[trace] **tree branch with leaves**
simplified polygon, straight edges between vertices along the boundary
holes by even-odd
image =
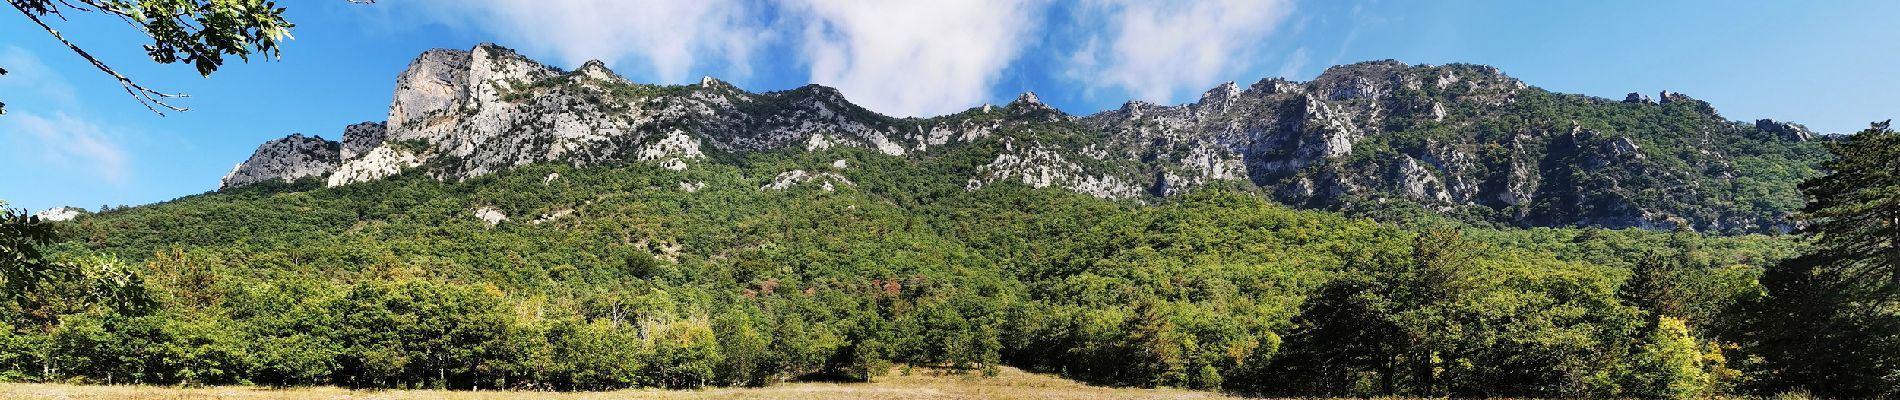
[[[97,69],[118,82],[124,91],[148,109],[162,116],[166,111],[189,111],[170,102],[189,95],[155,90],[126,76],[66,37],[53,23],[67,21],[68,12],[99,13],[117,17],[152,40],[142,47],[152,60],[162,64],[189,63],[203,76],[210,76],[232,56],[248,62],[253,54],[274,58],[278,57],[280,42],[292,38],[289,31],[295,25],[284,19],[284,9],[267,0],[7,0],[8,4],[63,45]],[[374,0],[348,0],[353,3],[370,3]],[[5,113],[5,104],[0,102],[0,115]]]

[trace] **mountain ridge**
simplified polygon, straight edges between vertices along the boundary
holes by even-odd
[[[904,119],[884,116],[850,103],[838,90],[816,84],[757,94],[709,77],[694,85],[647,85],[630,82],[593,60],[570,72],[541,64],[500,46],[484,44],[467,51],[440,49],[424,52],[399,75],[387,121],[350,125],[339,142],[293,136],[268,142],[225,177],[220,191],[265,181],[320,177],[330,188],[418,170],[440,180],[459,181],[530,163],[559,162],[582,166],[621,162],[652,162],[677,171],[730,154],[781,151],[821,152],[838,145],[870,149],[886,156],[922,159],[960,151],[979,152],[988,162],[970,166],[969,176],[920,176],[907,179],[955,179],[969,191],[1009,180],[1035,187],[1059,187],[1103,198],[1145,202],[1231,180],[1288,205],[1398,217],[1420,210],[1502,225],[1671,229],[1679,227],[1721,232],[1783,231],[1790,228],[1782,217],[1800,205],[1792,187],[1825,155],[1806,128],[1783,121],[1726,121],[1706,102],[1665,90],[1654,102],[1635,92],[1621,101],[1543,91],[1485,65],[1411,65],[1389,60],[1334,66],[1307,83],[1269,77],[1243,88],[1231,81],[1208,90],[1197,101],[1168,107],[1132,100],[1119,108],[1076,117],[1048,105],[1029,92],[1002,107],[986,105],[943,116]]]

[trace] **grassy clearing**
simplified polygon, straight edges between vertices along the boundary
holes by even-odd
[[[240,386],[200,388],[182,388],[147,386],[111,386],[56,384],[0,384],[0,398],[30,400],[91,400],[95,399],[152,400],[274,400],[283,399],[364,400],[506,400],[529,399],[586,400],[626,399],[1024,399],[1225,399],[1230,397],[1215,393],[1170,389],[1140,389],[1091,386],[1049,375],[1031,373],[1004,367],[997,377],[985,378],[972,374],[949,374],[936,370],[916,369],[909,376],[894,372],[871,383],[790,383],[761,388],[726,388],[684,391],[676,390],[636,390],[576,393],[435,391],[431,390],[356,390],[330,387],[279,389]]]

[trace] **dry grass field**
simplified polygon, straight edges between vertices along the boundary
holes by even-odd
[[[1215,393],[1167,389],[1140,389],[1096,387],[1049,375],[1031,373],[1005,367],[997,377],[985,378],[972,374],[945,374],[932,370],[917,369],[907,376],[894,372],[871,383],[791,383],[762,388],[727,388],[696,390],[632,390],[608,392],[558,393],[545,392],[392,390],[370,391],[327,387],[276,389],[241,386],[198,388],[48,384],[0,384],[0,399],[39,400],[285,400],[296,399],[347,400],[511,400],[534,399],[577,400],[641,399],[799,399],[823,400],[884,399],[1222,399],[1230,397]]]

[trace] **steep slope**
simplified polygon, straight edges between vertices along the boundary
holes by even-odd
[[[1150,201],[1225,181],[1256,190],[1286,204],[1395,218],[1430,211],[1480,223],[1521,226],[1685,227],[1718,232],[1785,231],[1784,215],[1801,204],[1792,187],[1825,155],[1806,128],[1773,120],[1744,123],[1725,120],[1706,103],[1666,91],[1657,102],[1633,93],[1624,101],[1552,93],[1525,84],[1490,67],[1470,65],[1410,66],[1390,60],[1333,67],[1309,83],[1267,78],[1244,89],[1230,82],[1209,91],[1197,102],[1170,107],[1137,102],[1089,116],[1073,117],[1026,94],[1005,107],[988,106],[930,119],[885,117],[850,103],[835,89],[814,85],[779,92],[751,93],[707,77],[698,85],[666,86],[632,83],[592,61],[571,72],[536,63],[497,45],[480,45],[469,51],[432,50],[420,56],[400,75],[386,124],[364,123],[346,129],[340,149],[314,153],[280,150],[286,139],[269,143],[235,169],[222,190],[257,182],[319,176],[331,187],[389,177],[412,168],[440,180],[459,181],[526,164],[556,162],[580,166],[622,162],[654,162],[676,170],[754,152],[819,151],[839,146],[869,149],[888,157],[922,163],[941,158],[982,160],[897,179],[955,182],[970,191],[1008,180],[1036,187],[1060,187],[1102,198]]]
[[[1206,388],[1260,396],[1355,396],[1380,374],[1455,397],[1579,397],[1637,386],[1642,375],[1618,373],[1649,364],[1639,351],[1649,313],[1618,287],[1658,260],[1704,260],[1676,279],[1699,330],[1728,322],[1712,312],[1759,292],[1754,267],[1782,258],[1794,242],[1755,235],[1722,237],[1634,230],[1468,230],[1421,233],[1328,212],[1291,210],[1249,194],[1209,189],[1139,205],[1003,180],[973,191],[954,181],[918,181],[918,176],[966,176],[1008,149],[971,150],[905,159],[855,147],[749,153],[676,171],[650,161],[583,167],[542,162],[451,183],[414,172],[332,188],[284,192],[267,183],[76,218],[63,224],[59,253],[117,255],[134,274],[103,268],[84,282],[145,284],[163,307],[151,314],[62,306],[59,324],[24,320],[16,337],[19,360],[0,371],[50,380],[129,378],[175,383],[603,390],[631,387],[753,386],[804,378],[866,380],[892,362],[980,369],[1008,365],[1104,384]],[[68,298],[141,292],[142,288],[75,286]]]
[[[1109,131],[1107,149],[1118,157],[1148,160],[1143,173],[1154,176],[1151,193],[1166,196],[1223,179],[1245,179],[1268,190],[1280,202],[1314,208],[1377,209],[1394,200],[1477,220],[1506,221],[1523,226],[1579,225],[1667,229],[1682,225],[1717,232],[1786,230],[1780,217],[1800,204],[1792,189],[1801,177],[1813,176],[1813,163],[1826,156],[1802,126],[1765,120],[1750,124],[1725,120],[1706,103],[1666,91],[1658,103],[1634,94],[1625,102],[1553,93],[1528,86],[1489,67],[1469,65],[1410,66],[1386,60],[1331,68],[1312,82],[1297,83],[1269,78],[1242,90],[1230,83],[1208,92],[1196,103],[1167,108],[1137,102],[1083,119],[1091,128]]]
[[[300,134],[293,134],[287,137],[269,141],[259,147],[247,161],[234,167],[221,181],[221,187],[226,188],[276,180],[287,182],[306,177],[319,177],[328,175],[337,168],[341,152],[340,143],[324,140],[320,136],[306,137]]]

